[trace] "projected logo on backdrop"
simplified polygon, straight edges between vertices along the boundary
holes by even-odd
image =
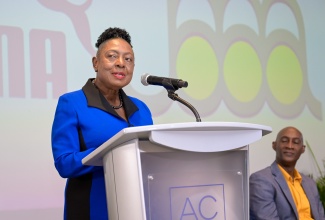
[[[0,26],[0,51],[4,51],[3,55],[8,53],[6,63],[0,52],[0,97],[4,97],[4,85],[9,84],[6,89],[10,98],[26,98],[26,85],[29,84],[27,89],[30,90],[31,98],[45,98],[49,97],[57,98],[62,94],[67,92],[67,56],[66,37],[64,33],[59,31],[42,30],[38,29],[32,29],[28,35],[29,41],[29,47],[28,56],[24,57],[24,40],[25,34],[20,27],[4,26]],[[90,30],[88,18],[85,12],[91,4],[93,0],[88,0],[81,5],[75,5],[66,0],[48,1],[50,0],[37,0],[46,8],[66,14],[71,20],[79,39],[84,47],[91,55],[95,53],[95,49],[91,46]],[[26,78],[25,63],[30,63],[30,78]],[[8,74],[5,81],[4,66],[8,66],[7,70]],[[7,47],[2,47],[3,44]]]
[[[313,97],[308,84],[305,36],[303,21],[299,6],[295,1],[205,1],[193,1],[168,1],[169,18],[170,60],[170,69],[173,77],[187,79],[190,85],[183,95],[195,106],[205,106],[199,111],[205,115],[214,112],[223,100],[233,113],[243,117],[252,116],[258,113],[265,104],[269,105],[273,112],[279,116],[285,118],[297,117],[303,110],[307,106],[316,118],[321,119],[322,115],[320,102]],[[204,10],[207,14],[194,20],[185,16],[189,4],[197,4],[196,11]],[[281,20],[281,14],[285,14],[287,20]]]
[[[208,116],[215,112],[223,101],[235,115],[242,117],[255,116],[267,104],[276,115],[285,118],[296,118],[306,106],[316,118],[322,119],[322,107],[319,101],[315,99],[310,90],[308,80],[305,32],[303,20],[299,6],[296,1],[230,1],[226,0],[210,1],[189,0],[185,1],[167,1],[169,43],[170,77],[186,79],[189,83],[190,87],[179,91],[179,95],[198,108],[201,116]],[[4,97],[4,90],[10,97],[26,97],[26,91],[30,90],[31,98],[44,98],[51,97],[56,98],[67,91],[67,52],[65,36],[63,32],[33,29],[29,32],[29,47],[25,47],[24,42],[25,34],[20,27],[0,26],[1,47],[0,62],[0,97]],[[86,11],[92,4],[92,0],[88,0],[80,5],[75,5],[66,0],[53,1],[45,0],[38,0],[44,7],[67,15],[73,24],[76,33],[84,48],[91,54],[95,53],[90,37],[90,28]],[[144,96],[131,87],[130,92],[135,96],[141,97],[149,105],[154,117],[165,113],[173,103],[155,101],[166,99],[166,90],[154,95],[154,100],[151,95]],[[30,76],[25,73],[25,65],[30,62]],[[4,65],[9,69],[5,70],[9,73],[6,79],[4,75]],[[29,48],[28,56],[24,56],[24,48]],[[2,54],[8,55],[6,61]],[[188,110],[185,106],[180,105],[184,110]],[[192,13],[189,9],[196,9]],[[48,95],[49,90],[52,94]]]

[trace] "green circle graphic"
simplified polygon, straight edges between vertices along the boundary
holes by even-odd
[[[260,90],[262,82],[262,70],[259,58],[254,49],[248,43],[244,42],[237,42],[231,46],[228,51],[225,58],[224,69],[224,74],[225,82],[229,91],[234,98],[241,102],[249,102],[255,99]]]
[[[298,58],[292,50],[286,46],[279,46],[274,49],[270,55],[268,62],[267,69],[267,78],[270,89],[272,94],[280,103],[289,105],[295,102],[299,97],[302,89],[303,83],[303,75],[301,67]]]
[[[202,100],[208,98],[214,90],[216,86],[218,79],[219,69],[217,59],[215,54],[211,46],[205,39],[198,37],[191,37],[186,40],[182,45],[179,51],[177,58],[177,62],[176,66],[178,78],[188,81],[189,85],[184,91],[191,97],[198,100]]]

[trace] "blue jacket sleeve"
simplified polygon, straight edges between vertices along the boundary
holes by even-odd
[[[54,160],[55,166],[61,177],[66,178],[76,177],[82,175],[101,169],[101,167],[91,166],[84,166],[82,163],[82,159],[93,151],[96,148],[90,148],[84,151],[80,152],[80,146],[78,132],[78,117],[76,112],[74,108],[73,102],[66,97],[62,95],[59,99],[52,127],[52,149]]]

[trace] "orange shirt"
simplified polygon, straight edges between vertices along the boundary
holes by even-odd
[[[294,173],[294,178],[292,178],[278,163],[278,166],[280,169],[287,183],[294,201],[299,217],[299,219],[304,220],[314,220],[311,216],[310,204],[308,199],[301,185],[302,178],[298,171],[295,168]]]

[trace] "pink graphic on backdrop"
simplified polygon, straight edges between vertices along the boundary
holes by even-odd
[[[86,50],[91,54],[89,55],[94,55],[96,52],[92,45],[91,44],[90,27],[89,23],[88,18],[85,12],[88,9],[92,2],[92,0],[87,0],[84,4],[80,5],[77,5],[73,4],[66,0],[55,0],[57,1],[49,0],[38,0],[38,2],[49,9],[56,11],[61,12],[65,14],[70,18],[72,22],[78,37],[81,42]]]
[[[4,59],[3,59],[1,51],[3,51],[1,40],[3,35],[7,39],[7,43],[8,47],[6,52],[8,57],[8,82],[9,90],[8,94],[10,97],[21,98],[25,96],[25,90],[24,53],[23,36],[23,32],[21,28],[15,27],[4,26],[0,26],[0,97],[4,96],[3,95],[4,75],[3,65],[5,67]]]
[[[52,97],[57,98],[67,90],[67,73],[66,52],[65,35],[60,32],[49,31],[43,30],[32,30],[30,33],[30,65],[31,89],[31,96],[34,98],[47,98],[47,83],[51,83],[52,87],[51,91],[52,93]],[[47,71],[46,65],[50,66]],[[47,44],[50,47],[47,50]]]

